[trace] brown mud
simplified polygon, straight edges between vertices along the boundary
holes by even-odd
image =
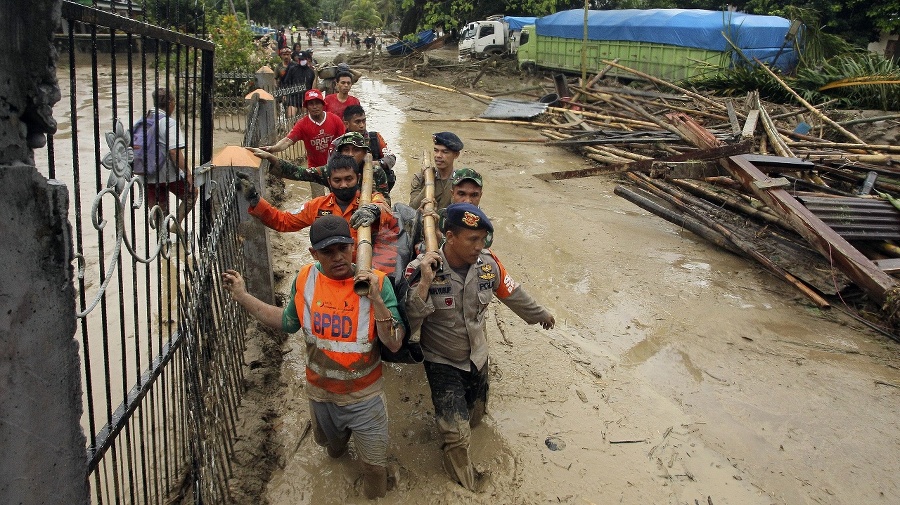
[[[485,106],[467,97],[390,80],[390,73],[367,75],[351,91],[367,108],[369,129],[380,131],[399,158],[394,202],[407,201],[410,175],[421,166],[421,152],[430,147],[430,133],[451,129],[466,143],[456,167],[474,167],[486,177],[482,206],[496,225],[493,249],[517,281],[556,315],[557,327],[548,331],[526,324],[495,300],[487,326],[491,348],[489,416],[473,433],[472,455],[477,467],[492,473],[486,491],[476,495],[449,481],[441,467],[439,441],[426,380],[420,365],[386,365],[386,394],[391,422],[390,456],[399,469],[399,487],[373,503],[428,504],[648,504],[823,504],[900,502],[900,477],[895,468],[900,448],[900,362],[898,345],[835,311],[821,312],[793,289],[752,263],[723,251],[614,195],[616,177],[595,177],[547,183],[531,176],[537,173],[588,167],[584,158],[554,146],[484,142],[477,138],[539,137],[534,130],[497,124],[415,121],[477,117]],[[365,503],[355,453],[332,461],[307,432],[308,413],[303,388],[303,343],[293,334],[283,343],[271,334],[257,333],[245,358],[247,386],[232,487],[236,503],[301,504]],[[280,292],[286,295],[295,272],[309,260],[307,233],[272,234]],[[285,182],[282,208],[295,210],[309,197],[308,184]],[[487,75],[482,85],[514,89],[531,83],[518,77],[504,84]]]

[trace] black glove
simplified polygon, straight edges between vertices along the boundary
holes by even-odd
[[[370,226],[380,218],[380,208],[375,204],[370,203],[362,206],[353,213],[349,222],[350,226],[357,228],[364,226]]]
[[[235,187],[237,191],[241,191],[252,207],[255,207],[260,202],[260,196],[255,185],[247,174],[240,172],[236,172]]]

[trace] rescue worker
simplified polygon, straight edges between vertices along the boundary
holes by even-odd
[[[327,187],[327,166],[312,167],[306,168],[278,158],[269,152],[254,148],[249,148],[254,155],[269,162],[269,173],[285,179],[318,183]],[[331,155],[340,154],[352,156],[357,163],[357,172],[361,175],[363,167],[365,156],[369,151],[370,145],[360,133],[350,132],[336,138],[332,144],[333,150]],[[373,189],[384,197],[386,204],[390,208],[390,200],[386,193],[389,187],[389,180],[382,164],[373,161]],[[360,176],[359,183],[363,183]]]
[[[407,267],[406,272],[411,287],[404,305],[411,331],[420,330],[425,370],[431,392],[437,426],[442,438],[443,466],[453,480],[470,490],[479,491],[483,483],[483,476],[475,470],[469,456],[470,430],[479,424],[486,410],[488,387],[488,347],[485,331],[485,319],[489,302],[495,296],[529,324],[539,323],[545,329],[552,329],[555,323],[554,316],[513,280],[497,257],[486,246],[486,240],[493,227],[487,216],[477,206],[467,203],[457,203],[447,207],[442,227],[446,240],[439,250],[421,255]]]
[[[382,366],[378,340],[393,352],[399,349],[403,339],[403,330],[394,290],[381,271],[358,271],[352,261],[354,239],[346,221],[335,215],[326,215],[317,219],[310,228],[310,253],[316,263],[305,265],[297,274],[287,306],[283,308],[265,303],[247,292],[244,280],[237,271],[227,270],[222,275],[223,284],[234,300],[265,325],[289,333],[301,330],[306,346],[305,389],[309,402],[310,416],[315,443],[325,448],[330,457],[339,458],[346,453],[351,435],[362,466],[364,494],[369,499],[383,497],[390,488],[387,469],[388,417],[383,390]],[[357,280],[368,280],[369,289],[365,296],[356,295],[354,285]]]
[[[391,275],[397,268],[397,237],[400,232],[399,224],[380,193],[373,192],[372,203],[360,206],[359,201],[359,184],[360,176],[357,171],[358,164],[354,158],[347,155],[337,154],[329,161],[324,174],[330,193],[305,202],[299,211],[294,213],[278,209],[260,196],[256,187],[245,174],[238,174],[238,185],[250,204],[248,213],[257,218],[266,226],[280,232],[290,232],[299,231],[311,225],[318,218],[325,215],[336,215],[346,220],[352,226],[351,235],[356,239],[356,229],[362,226],[372,226],[373,244],[373,266]]]
[[[387,178],[387,188],[377,188],[389,200],[389,193],[393,188],[396,181],[396,176],[392,169],[396,163],[396,158],[379,132],[367,130],[367,121],[366,112],[360,104],[346,107],[343,116],[343,121],[347,132],[357,132],[363,135],[368,141],[369,151],[372,155],[373,163],[377,164],[376,169],[381,168]]]
[[[435,206],[438,210],[447,207],[450,203],[451,187],[450,178],[454,169],[454,163],[463,148],[463,144],[457,135],[451,132],[441,132],[433,134],[435,171],[435,181],[434,186]],[[422,207],[425,196],[425,178],[424,170],[415,174],[411,183],[411,188],[409,206],[418,209]]]

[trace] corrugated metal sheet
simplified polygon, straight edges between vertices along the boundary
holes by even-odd
[[[538,102],[525,102],[506,99],[498,99],[494,98],[488,106],[486,110],[482,113],[481,118],[498,119],[532,118],[545,112],[549,104]]]
[[[900,239],[900,212],[888,202],[882,200],[861,198],[843,197],[832,198],[803,196],[798,198],[808,209],[841,236],[848,240],[895,240]]]

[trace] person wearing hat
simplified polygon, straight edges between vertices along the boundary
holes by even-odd
[[[271,153],[255,148],[247,148],[256,156],[269,162],[269,173],[285,179],[316,183],[328,187],[327,166],[311,167],[303,167],[278,158]],[[336,154],[351,155],[358,164],[358,172],[361,177],[365,156],[368,152],[369,146],[362,134],[355,132],[348,132],[332,141],[332,151],[330,157]],[[388,178],[380,163],[373,163],[373,190],[383,196],[388,207],[390,207],[390,198],[385,193],[388,189]],[[360,176],[359,180],[360,186],[363,180]]]
[[[440,209],[447,207],[451,201],[451,189],[450,178],[454,169],[454,163],[463,148],[463,144],[457,135],[451,132],[439,132],[432,135],[434,145],[433,149],[435,166],[435,182],[434,186],[435,208]],[[414,175],[411,185],[409,206],[417,209],[422,207],[425,196],[425,177],[424,166],[422,171]]]
[[[324,172],[325,182],[331,193],[306,201],[298,212],[289,212],[274,207],[266,200],[261,198],[257,189],[247,176],[238,173],[236,183],[250,204],[248,213],[257,218],[266,226],[280,232],[290,232],[299,231],[313,224],[317,218],[326,215],[336,215],[347,221],[352,227],[352,236],[356,238],[356,229],[362,226],[372,226],[373,242],[373,265],[391,275],[397,268],[396,240],[400,231],[397,219],[390,211],[383,196],[377,192],[373,192],[371,203],[363,206],[359,204],[359,185],[360,175],[357,171],[357,162],[352,156],[337,154],[329,160]]]
[[[279,56],[281,61],[275,70],[275,79],[277,88],[284,88],[282,81],[290,67],[296,65],[291,56],[291,49],[286,47],[279,50]]]
[[[354,242],[348,223],[336,215],[323,215],[310,226],[310,254],[316,262],[304,266],[296,276],[287,306],[283,308],[268,304],[250,294],[241,275],[235,270],[226,270],[222,275],[223,286],[237,303],[265,325],[289,333],[302,332],[306,353],[305,380],[314,440],[334,459],[346,454],[351,437],[362,466],[364,494],[370,499],[384,496],[389,488],[387,467],[388,417],[383,389],[382,365],[378,340],[394,353],[401,348],[404,330],[394,291],[384,273],[377,270],[359,271],[352,262]],[[368,281],[369,291],[363,296],[354,293],[354,283],[361,280]]]
[[[486,410],[488,387],[488,345],[485,333],[485,319],[489,302],[495,296],[528,324],[539,324],[545,329],[552,329],[556,319],[547,309],[537,303],[510,275],[496,256],[484,246],[488,235],[493,232],[493,225],[481,209],[469,203],[456,203],[448,206],[441,227],[447,238],[439,250],[421,255],[408,266],[405,274],[410,282],[410,290],[405,302],[405,308],[412,333],[420,330],[420,343],[425,359],[424,364],[434,407],[437,426],[442,438],[443,466],[452,479],[470,490],[477,491],[482,487],[483,476],[475,470],[469,456],[469,444],[471,429],[478,425]]]
[[[324,111],[324,97],[321,91],[314,89],[310,89],[305,92],[304,101],[308,114],[297,121],[291,131],[274,145],[261,147],[260,149],[272,153],[280,152],[288,148],[296,142],[302,140],[306,148],[308,167],[318,167],[326,165],[328,159],[329,147],[333,139],[345,133],[345,127],[341,119]]]
[[[369,151],[372,155],[373,161],[375,165],[376,175],[379,168],[384,172],[387,179],[387,187],[379,187],[376,178],[376,189],[390,200],[390,193],[396,181],[396,176],[392,170],[396,162],[396,156],[391,150],[382,136],[379,132],[367,130],[367,114],[361,105],[351,105],[344,110],[343,119],[347,132],[357,132],[367,139],[369,144]]]
[[[314,68],[311,63],[312,59],[309,52],[300,50],[292,52],[291,57],[295,64],[291,66],[281,80],[281,87],[285,88],[292,87],[300,87],[300,94],[292,94],[285,97],[285,101],[289,103],[286,112],[288,118],[296,117],[300,112],[300,107],[303,107],[303,93],[307,90],[315,89],[318,79]]]

